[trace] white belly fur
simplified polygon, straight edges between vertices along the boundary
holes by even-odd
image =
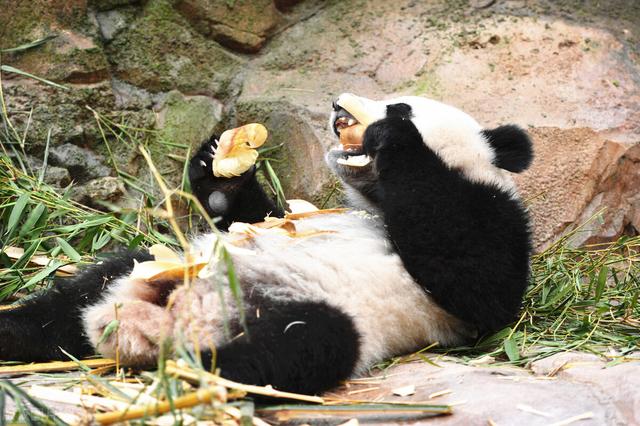
[[[235,270],[244,292],[257,292],[267,299],[289,301],[323,301],[350,315],[361,338],[360,356],[356,369],[356,374],[391,356],[406,353],[436,342],[444,346],[462,343],[471,334],[463,324],[440,308],[413,280],[405,270],[398,255],[393,252],[378,220],[355,212],[318,216],[296,221],[297,232],[308,230],[332,231],[336,233],[300,238],[273,233],[257,236],[238,249],[229,244]],[[168,310],[164,310],[162,324],[172,324],[173,330],[165,331],[184,343],[197,341],[201,347],[219,346],[233,337],[225,332],[225,320],[238,319],[238,309],[229,290],[226,275],[222,273],[217,283],[210,278],[195,280],[189,287],[181,286],[172,293]],[[100,339],[104,326],[113,314],[115,303],[122,305],[121,315],[126,314],[128,306],[133,306],[130,318],[121,318],[121,323],[129,321],[130,328],[121,326],[121,332],[133,328],[130,338],[132,348],[140,340],[134,333],[147,338],[159,335],[158,320],[142,322],[139,317],[157,315],[157,306],[135,300],[140,284],[123,277],[112,286],[101,302],[86,309],[84,313],[85,329],[94,347]],[[217,237],[211,234],[202,236],[194,241],[194,247],[209,251]],[[154,350],[131,355],[131,362],[152,361],[156,354]],[[98,349],[110,357],[115,349],[103,343]],[[231,235],[223,237],[230,241],[234,239]]]
[[[322,215],[296,221],[296,229],[300,232],[307,230],[334,231],[336,233],[305,238],[293,238],[277,234],[259,235],[246,248],[251,252],[241,251],[232,253],[235,270],[246,291],[257,291],[268,298],[286,300],[323,301],[349,314],[363,339],[357,370],[360,371],[391,356],[408,352],[435,342],[445,345],[460,344],[469,333],[462,324],[439,307],[413,280],[405,270],[398,255],[394,254],[378,220],[356,213],[344,214]],[[210,235],[197,242],[206,246],[211,246]]]

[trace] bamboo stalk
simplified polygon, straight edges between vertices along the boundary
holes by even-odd
[[[220,387],[214,386],[184,395],[180,397],[173,399],[172,403],[169,401],[163,401],[156,404],[150,404],[142,406],[131,406],[123,410],[116,411],[95,415],[93,420],[101,425],[108,425],[129,420],[137,419],[149,416],[155,416],[167,413],[174,409],[180,409],[193,407],[197,405],[210,403],[213,399],[219,399],[222,392]]]
[[[167,361],[165,371],[169,374],[183,379],[191,383],[198,384],[203,377],[208,383],[220,385],[225,387],[250,393],[260,395],[277,398],[283,398],[321,404],[324,404],[324,399],[320,397],[280,391],[274,389],[270,387],[265,387],[238,383],[207,372],[196,372],[190,369],[179,367],[172,361]]]
[[[73,361],[52,361],[54,362],[40,363],[24,364],[12,366],[6,366],[0,367],[0,375],[5,374],[20,374],[46,372],[57,372],[75,370],[82,368],[77,362]],[[90,368],[98,368],[115,366],[115,361],[111,359],[90,359],[81,361],[82,364]]]

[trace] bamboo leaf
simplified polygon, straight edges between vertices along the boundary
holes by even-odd
[[[506,353],[510,361],[515,362],[520,359],[520,355],[517,343],[513,335],[512,336],[504,340],[503,346]]]
[[[20,258],[12,265],[11,269],[19,271],[25,266],[27,265],[33,255],[37,251],[42,241],[38,239],[33,242],[24,252]]]
[[[66,241],[59,237],[56,237],[56,242],[57,240],[58,245],[61,249],[72,261],[77,262],[75,263],[81,262],[81,255]]]
[[[25,208],[29,202],[30,198],[29,194],[25,193],[18,197],[11,211],[8,222],[7,227],[7,233],[10,237],[15,230],[23,213]]]
[[[61,419],[47,406],[38,400],[32,397],[24,391],[9,381],[5,380],[0,380],[0,389],[4,388],[4,390],[11,394],[15,401],[18,400],[26,401],[42,413],[57,426],[67,426],[68,424]],[[35,424],[39,423],[34,418],[29,415],[29,419]]]
[[[39,220],[42,215],[46,210],[46,206],[40,203],[33,209],[25,221],[21,228],[19,233],[19,237],[24,236],[31,232]]]
[[[113,320],[109,322],[105,328],[103,333],[99,340],[98,345],[103,344],[112,334],[118,330],[120,324],[120,320]]]
[[[594,303],[597,304],[601,298],[605,288],[608,271],[607,265],[602,266],[598,275]]]
[[[64,265],[64,263],[56,260],[53,260],[49,265],[34,275],[23,285],[19,288],[22,289],[29,288],[43,280],[53,273],[59,268]]]
[[[21,45],[12,48],[0,49],[0,53],[11,53],[15,52],[24,51],[41,45],[57,37],[57,35],[50,35],[40,39]]]
[[[1,65],[0,70],[7,72],[13,73],[27,77],[31,78],[44,83],[53,87],[65,90],[70,90],[65,86],[61,85],[43,78],[15,68],[8,65]]]

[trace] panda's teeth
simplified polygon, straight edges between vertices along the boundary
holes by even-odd
[[[358,122],[355,119],[351,118],[349,118],[347,122],[347,126],[349,127],[354,125]]]

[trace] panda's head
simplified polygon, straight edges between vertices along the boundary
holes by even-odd
[[[415,125],[428,149],[432,150],[449,168],[458,170],[471,181],[495,186],[515,195],[514,185],[509,172],[519,173],[527,169],[533,158],[531,141],[525,131],[514,125],[501,126],[493,129],[483,129],[471,116],[456,108],[424,97],[408,96],[379,101],[344,93],[334,102],[330,122],[331,129],[337,137],[350,126],[359,124],[356,117],[365,114],[369,122],[380,120],[393,115],[409,119]],[[350,187],[369,198],[369,191],[376,179],[375,163],[367,160],[357,145],[350,145],[347,150],[339,143],[327,153],[327,162],[334,172]],[[353,110],[348,112],[344,105]]]

